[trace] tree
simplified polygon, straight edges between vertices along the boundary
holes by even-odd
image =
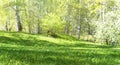
[[[19,11],[18,0],[15,0],[15,9],[14,7],[15,11],[15,14],[17,23],[17,27],[18,31],[22,31],[22,27],[21,20],[19,13],[20,9]]]
[[[111,9],[112,8],[108,9],[105,3],[104,7],[105,6],[106,7],[106,11],[102,11],[102,14],[100,16],[100,20],[95,22],[97,23],[96,26],[96,36],[95,34],[96,38],[100,39],[98,40],[102,42],[102,43],[106,42],[107,46],[109,44],[115,45],[114,44],[120,43],[118,42],[119,40],[119,36],[120,28],[119,30],[120,23],[119,16],[120,18],[119,13],[120,15],[119,11],[118,13],[119,9],[115,4],[114,5],[113,7],[113,3],[114,3],[116,2],[114,1],[113,0],[110,7],[110,4],[109,2],[107,2],[107,6],[108,4],[110,8],[111,6],[113,8]],[[103,10],[105,10],[104,8]],[[110,11],[107,11],[108,10]]]
[[[119,38],[119,16],[119,10],[120,12],[119,6],[120,8],[119,1],[117,0],[8,0],[1,0],[0,3],[0,16],[1,14],[0,22],[0,26],[1,30],[12,31],[16,31],[16,28],[17,28],[17,31],[19,31],[37,34],[45,33],[48,31],[53,33],[51,34],[57,34],[55,33],[61,34],[65,34],[73,36],[79,39],[88,40],[89,42],[89,36],[93,37],[95,39],[101,43],[102,42],[107,44],[111,44],[119,42],[118,40]],[[16,23],[17,23],[17,27],[16,27]],[[86,38],[88,39],[85,39]]]

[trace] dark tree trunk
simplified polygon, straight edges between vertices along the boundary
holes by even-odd
[[[69,30],[70,22],[67,21],[65,28],[65,34],[69,34]]]
[[[108,39],[106,39],[106,43],[108,46],[109,42]]]
[[[31,22],[28,22],[28,25],[29,33],[33,33],[32,32]]]
[[[40,28],[41,25],[39,24],[41,24],[39,19],[38,18],[37,27],[37,34],[41,34],[42,30],[41,26]]]
[[[92,35],[90,24],[88,22],[88,34],[91,35]]]

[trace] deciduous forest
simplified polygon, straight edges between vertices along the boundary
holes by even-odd
[[[119,65],[120,63],[120,0],[0,0],[0,65]]]

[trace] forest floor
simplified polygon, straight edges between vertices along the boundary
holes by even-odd
[[[41,35],[36,35],[23,33],[19,33],[11,32],[13,33],[4,32],[0,32],[0,65],[120,65],[120,46],[115,47],[111,46],[100,45],[96,43],[87,42],[83,41],[79,41],[69,36],[62,35],[60,38],[56,38],[48,37]]]

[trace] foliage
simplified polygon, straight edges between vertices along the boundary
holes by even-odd
[[[56,33],[56,32],[60,32],[64,27],[65,21],[62,21],[60,17],[54,14],[51,13],[49,14],[43,19],[42,20],[42,26],[43,28],[41,29],[48,30],[49,30]],[[64,30],[63,29],[63,31],[64,31]]]
[[[8,0],[1,0],[0,3],[0,16],[1,14],[0,21],[0,30],[9,31],[18,31],[30,33],[35,34],[47,34],[47,31],[49,31],[53,34],[50,34],[53,36],[58,33],[59,34],[66,34],[70,35],[79,39],[82,39],[79,37],[88,36],[86,35],[91,36],[97,40],[101,43],[105,43],[108,39],[108,43],[111,44],[118,44],[120,43],[119,40],[119,21],[120,17],[119,14],[120,9],[119,0]]]
[[[120,34],[119,36],[120,32],[119,34],[120,30],[120,27],[119,29],[120,23],[120,19],[119,18],[120,16],[119,15],[120,13],[115,11],[111,11],[105,14],[105,18],[103,22],[99,21],[96,21],[96,25],[95,23],[96,27],[96,33],[95,37],[101,40],[98,40],[104,42],[102,43],[107,42],[105,43],[115,45],[120,43],[119,39],[120,41]]]

